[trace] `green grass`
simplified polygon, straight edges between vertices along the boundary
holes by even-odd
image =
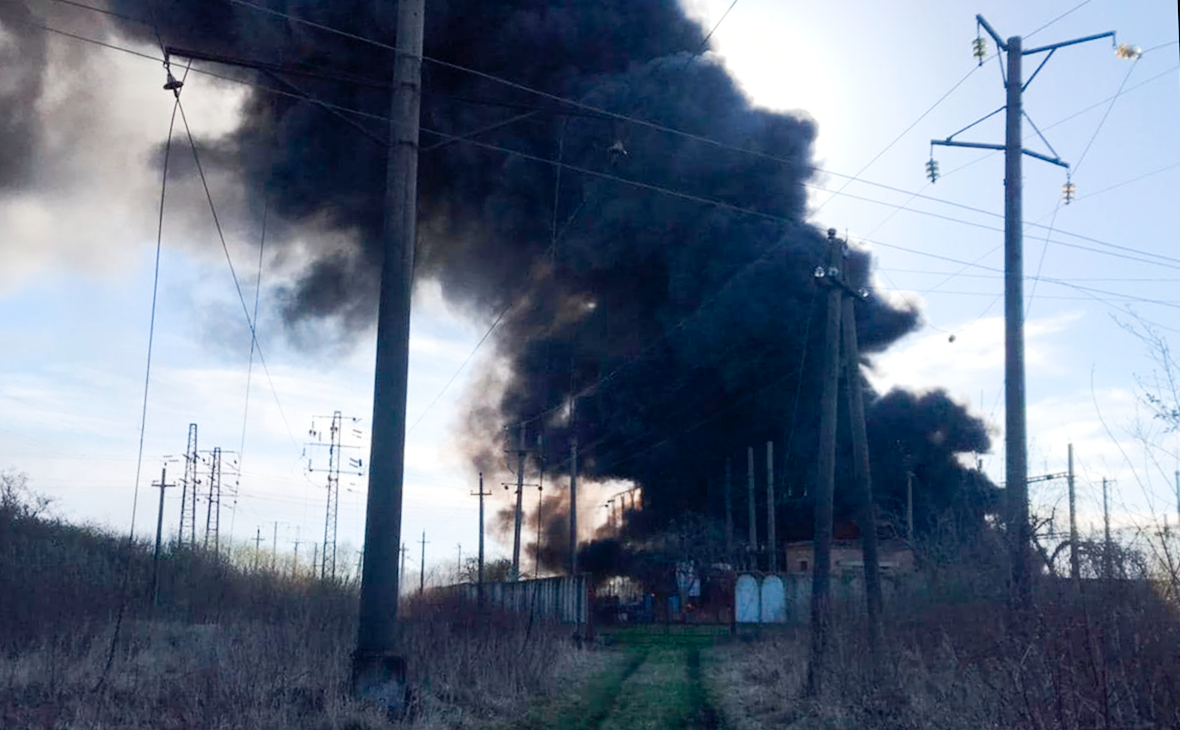
[[[647,624],[638,625],[615,626],[599,630],[605,644],[622,647],[643,648],[680,648],[685,649],[698,648],[706,648],[729,640],[730,631],[728,626],[720,625],[676,624]]]
[[[601,633],[608,644],[615,646],[614,659],[605,670],[591,676],[584,685],[534,705],[523,719],[513,723],[493,725],[495,729],[517,728],[528,730],[555,728],[575,730],[670,730],[684,728],[714,729],[718,726],[701,679],[702,653],[719,638],[728,634],[727,626],[639,626],[614,627]]]

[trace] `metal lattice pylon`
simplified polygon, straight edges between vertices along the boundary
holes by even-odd
[[[207,503],[206,529],[204,541],[204,547],[207,551],[212,538],[215,553],[219,549],[219,524],[221,480],[221,461],[222,453],[220,447],[216,447],[211,451]]]
[[[187,534],[192,549],[196,547],[196,517],[197,491],[201,481],[198,474],[198,467],[200,460],[198,453],[198,427],[196,423],[189,424],[187,444],[185,455],[185,468],[182,489],[181,518],[178,539],[178,544],[183,545]]]
[[[342,417],[341,411],[334,411],[330,431],[327,505],[321,569],[321,578],[334,578],[336,551],[340,464],[341,456]]]

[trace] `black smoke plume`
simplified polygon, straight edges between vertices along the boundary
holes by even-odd
[[[735,483],[744,476],[746,446],[776,442],[779,507],[788,517],[810,492],[817,437],[821,328],[812,270],[823,261],[824,234],[804,221],[815,126],[806,116],[756,109],[717,62],[703,55],[704,33],[675,0],[433,0],[427,4],[425,55],[766,156],[746,154],[580,109],[434,62],[424,63],[417,278],[440,280],[448,299],[489,320],[510,306],[494,340],[511,373],[502,387],[474,392],[467,441],[476,464],[498,463],[501,427],[525,421],[550,475],[567,473],[570,441],[577,436],[583,474],[592,480],[623,479],[643,485],[645,521],[652,529],[687,511],[718,515],[725,458],[732,458]],[[106,0],[109,9],[144,22],[74,11],[73,26],[120,39],[266,61],[289,70],[227,72],[289,94],[251,91],[237,132],[206,142],[212,163],[235,175],[283,221],[289,246],[308,230],[330,231],[335,244],[308,259],[301,275],[276,301],[289,325],[322,321],[368,337],[374,317],[381,245],[384,175],[385,122],[361,115],[348,124],[300,95],[380,117],[388,111],[391,53],[375,46],[223,0]],[[43,12],[4,2],[0,22],[17,41],[3,46],[6,82],[0,90],[0,190],[18,185],[42,150],[34,108],[45,83],[44,36],[17,21]],[[987,447],[981,424],[949,401],[900,394],[879,399],[869,393],[874,423],[907,423],[911,453],[931,481],[964,479],[954,454]],[[274,11],[393,44],[395,3],[313,0],[257,0]],[[857,332],[867,357],[915,329],[919,315],[871,296],[857,310]],[[437,135],[465,134],[523,115],[521,119],[475,136],[475,141],[613,176],[586,175]],[[853,285],[871,288],[869,255],[853,248],[845,265]],[[964,437],[921,441],[942,418],[955,418]],[[874,464],[886,469],[896,445],[874,439]],[[879,477],[888,505],[896,502],[895,476]],[[735,506],[740,531],[745,504],[737,498]]]

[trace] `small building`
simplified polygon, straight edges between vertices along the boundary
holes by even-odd
[[[915,563],[912,549],[901,540],[880,540],[878,544],[879,566],[883,574],[905,574],[913,572]],[[834,576],[855,574],[859,575],[863,574],[864,562],[860,539],[854,540],[833,540],[831,548],[831,571]],[[791,575],[811,575],[814,564],[814,545],[812,540],[787,543],[786,548],[786,574]]]

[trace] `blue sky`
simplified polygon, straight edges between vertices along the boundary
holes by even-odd
[[[1051,282],[1027,283],[1030,473],[1062,471],[1069,441],[1078,449],[1082,525],[1101,521],[1097,485],[1104,476],[1116,480],[1116,520],[1129,526],[1175,506],[1168,479],[1176,465],[1176,436],[1158,438],[1169,451],[1158,469],[1128,434],[1136,420],[1135,377],[1152,371],[1145,349],[1111,318],[1126,303],[1159,326],[1178,329],[1180,264],[1110,249],[1106,243],[1173,257],[1180,218],[1175,202],[1180,180],[1180,80],[1175,3],[1093,0],[1030,39],[1038,45],[1109,30],[1148,51],[1137,63],[1118,59],[1106,40],[1059,51],[1025,93],[1026,110],[1061,157],[1076,166],[1077,202],[1059,209],[1063,170],[1025,158],[1025,219],[1055,228],[1045,249],[1046,229],[1026,227],[1026,271],[1096,290],[1088,292]],[[105,50],[83,69],[69,67],[70,40],[54,38],[54,85],[46,107],[67,121],[47,183],[0,197],[0,463],[28,473],[34,488],[56,498],[62,516],[126,530],[132,515],[153,267],[158,185],[148,155],[164,139],[171,107],[155,63]],[[758,105],[808,114],[818,122],[817,165],[848,176],[860,171],[973,68],[974,13],[981,11],[1003,36],[1029,33],[1078,3],[802,2],[740,0],[713,36],[715,51]],[[944,387],[993,424],[997,448],[984,462],[993,479],[1002,479],[1002,278],[1002,219],[854,181],[837,197],[815,190],[813,221],[840,230],[876,255],[878,288],[921,308],[926,325],[877,359],[871,376],[879,386]],[[151,381],[136,521],[140,534],[153,530],[161,458],[182,453],[188,422],[199,422],[202,448],[242,446],[249,339],[244,318],[198,187],[177,185],[169,192]],[[368,334],[341,356],[296,347],[280,332],[276,313],[264,308],[258,328],[271,379],[254,362],[237,508],[222,519],[239,542],[261,533],[268,543],[276,521],[282,550],[323,540],[323,476],[304,474],[302,457],[313,417],[339,410],[366,425],[371,414],[373,346]],[[452,565],[458,544],[474,552],[477,517],[474,476],[455,446],[470,376],[497,366],[494,346],[486,346],[409,435],[403,537],[410,544],[427,530],[427,564]],[[1002,214],[1003,156],[975,150],[935,148],[944,177],[931,187],[923,176],[932,138],[943,138],[1004,104],[1000,75],[992,58],[862,172],[864,180]],[[494,315],[468,316],[449,308],[437,285],[422,285],[414,307],[409,420],[415,422],[469,354]],[[259,233],[257,211],[235,210],[231,181],[212,179],[213,195],[225,204],[230,248],[247,301],[252,302]],[[194,132],[205,136],[233,128],[242,92],[193,77],[184,92]],[[363,478],[341,491],[340,561],[352,562],[363,535]],[[297,262],[264,258],[263,297],[291,279]],[[733,0],[688,3],[690,11],[711,28]],[[1002,115],[961,136],[972,141],[1003,142]],[[1065,485],[1053,482],[1034,491],[1042,508],[1059,502]],[[840,189],[846,178],[820,174],[816,188]],[[166,524],[174,524],[180,496],[169,491]],[[497,487],[489,511],[507,503],[509,493]],[[1105,188],[1163,169],[1152,176],[1103,193]],[[1045,151],[1026,126],[1028,147]],[[968,268],[929,255],[979,264]],[[74,92],[99,85],[102,95]]]

